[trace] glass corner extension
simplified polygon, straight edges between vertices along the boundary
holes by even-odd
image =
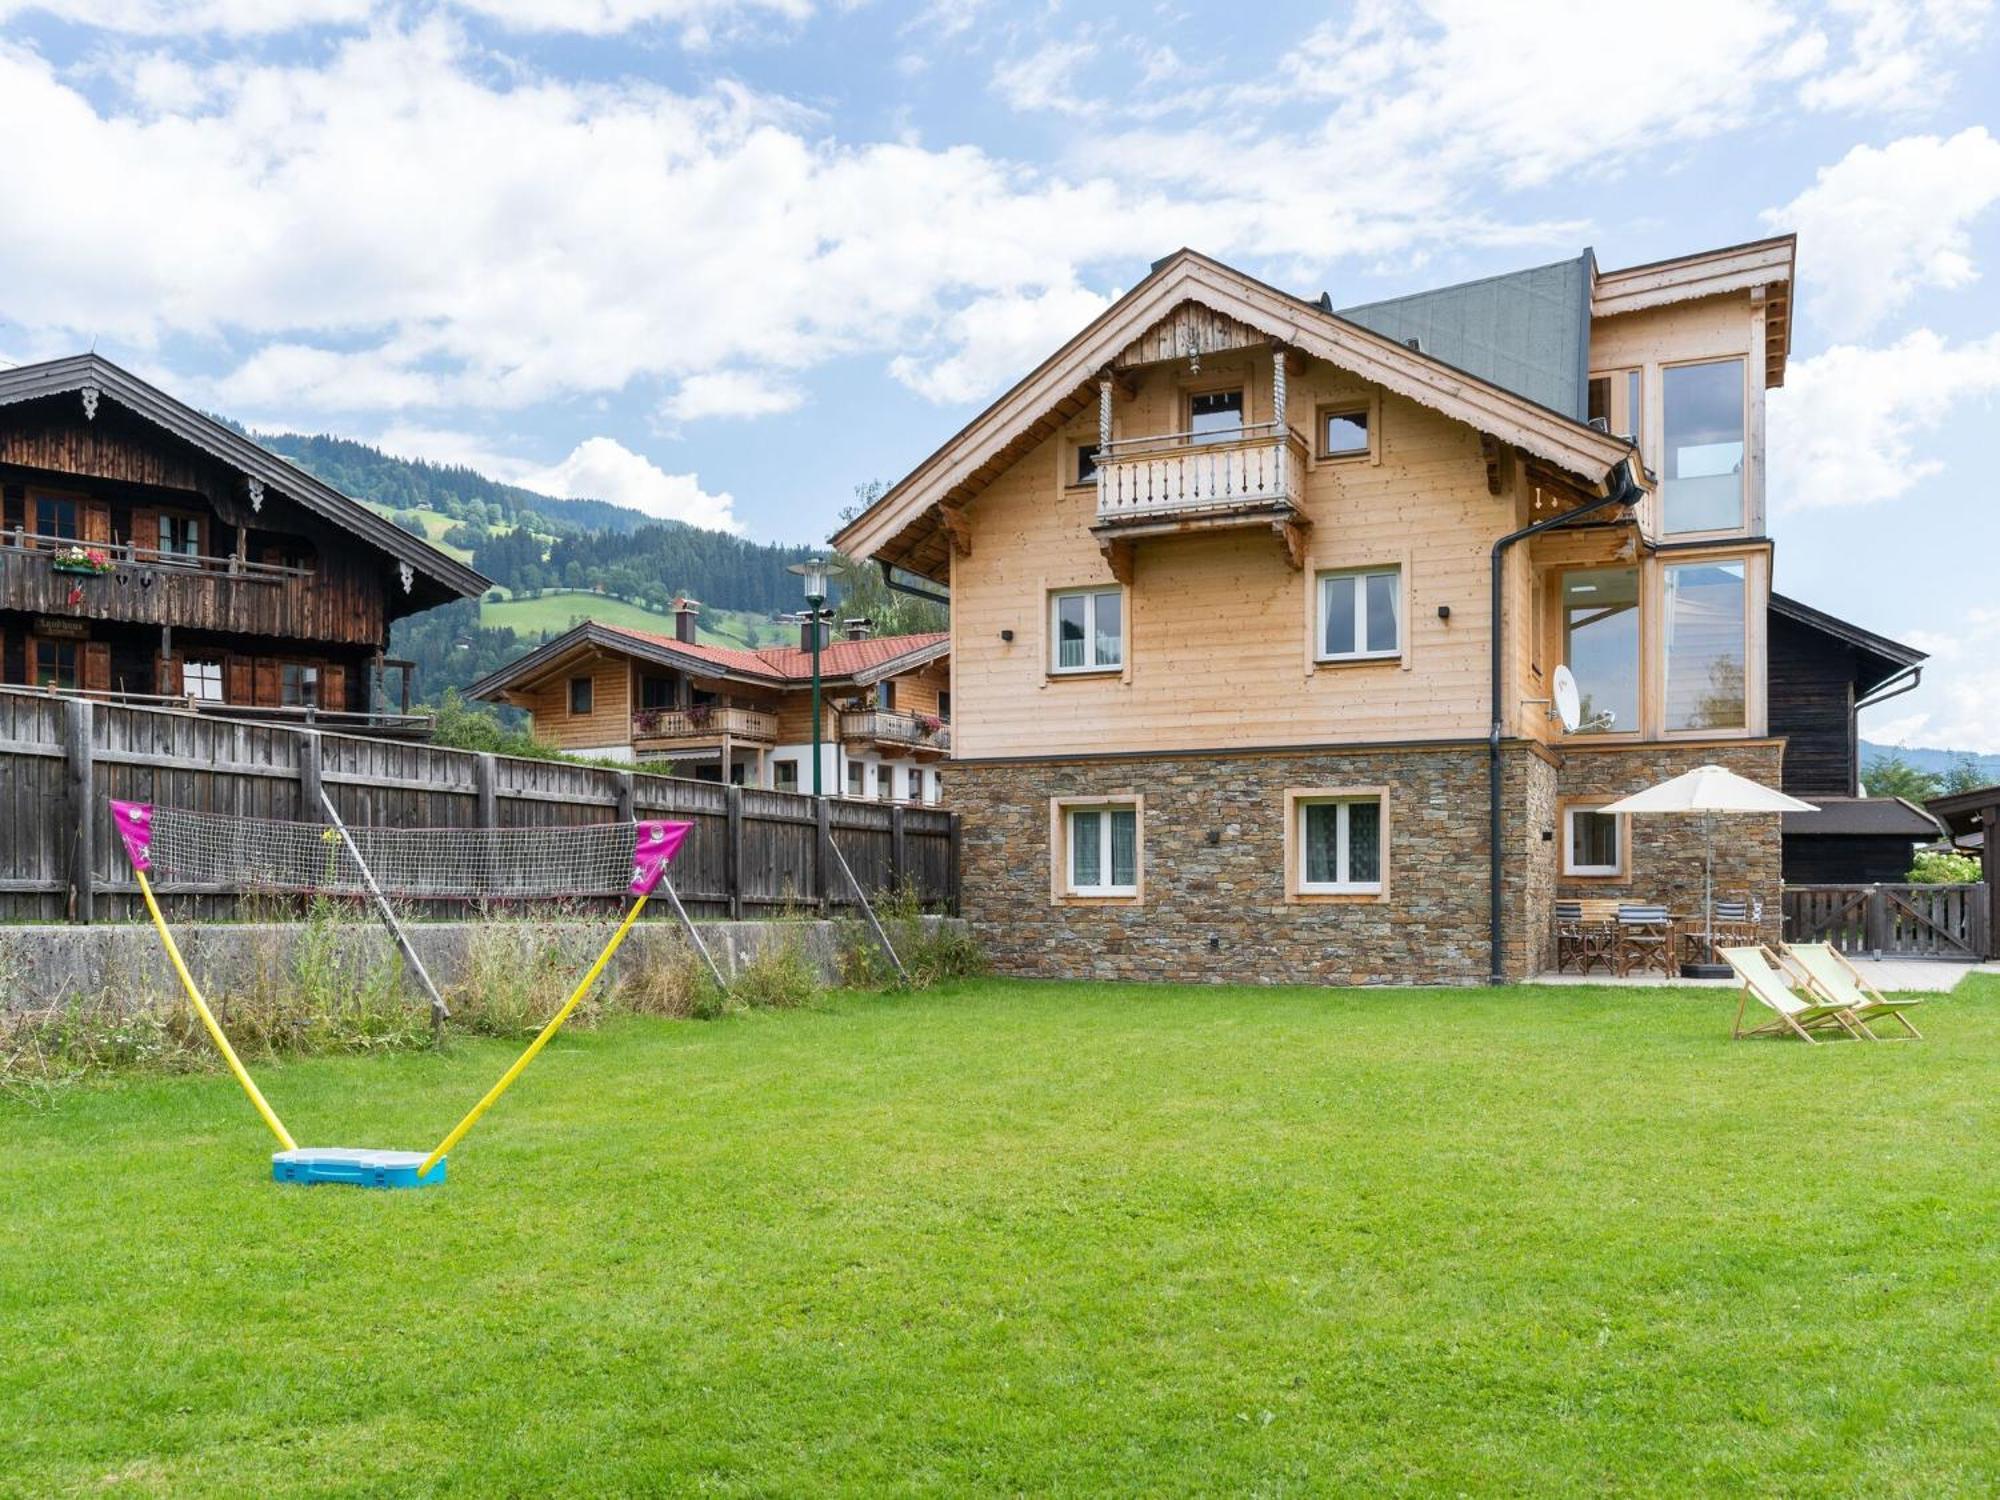
[[[1671,565],[1665,569],[1665,727],[1670,732],[1741,730],[1747,728],[1747,567],[1740,558]]]
[[[1699,364],[1665,367],[1661,373],[1664,428],[1662,490],[1663,528],[1668,535],[1738,530],[1746,523],[1744,360],[1735,358]]]

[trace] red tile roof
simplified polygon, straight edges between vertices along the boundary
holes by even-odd
[[[732,671],[785,682],[808,680],[812,669],[811,654],[795,645],[751,650],[680,642],[675,637],[597,622],[601,629],[672,649],[679,653],[705,660]],[[947,633],[929,633],[833,641],[822,648],[819,661],[823,678],[846,677],[946,642]]]

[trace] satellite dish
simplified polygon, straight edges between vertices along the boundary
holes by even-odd
[[[1576,733],[1581,721],[1580,694],[1574,675],[1566,665],[1557,665],[1553,677],[1553,701],[1554,715],[1560,722],[1566,734]]]

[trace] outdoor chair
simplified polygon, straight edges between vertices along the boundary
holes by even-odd
[[[1577,973],[1586,974],[1600,966],[1607,971],[1615,971],[1616,923],[1606,919],[1602,913],[1591,909],[1602,903],[1570,901],[1556,903],[1556,963],[1559,974],[1574,962]]]
[[[1615,950],[1615,969],[1622,978],[1637,970],[1657,972],[1664,977],[1672,977],[1676,972],[1678,960],[1678,924],[1662,904],[1623,904],[1617,908]]]
[[[1806,999],[1795,993],[1778,957],[1763,945],[1718,948],[1717,959],[1728,964],[1742,984],[1732,1036],[1737,1039],[1759,1036],[1797,1036],[1811,1044],[1818,1040],[1813,1032],[1833,1030],[1874,1040],[1874,1034],[1852,1014],[1847,1006]],[[1753,997],[1776,1014],[1774,1019],[1762,1025],[1746,1029],[1742,1021],[1748,1001]]]
[[[1865,1026],[1873,1017],[1892,1017],[1912,1038],[1921,1039],[1921,1034],[1904,1013],[1923,1003],[1921,999],[1888,999],[1863,977],[1845,957],[1827,943],[1803,943],[1783,946],[1782,956],[1803,980],[1809,992],[1822,1002],[1842,1005]]]

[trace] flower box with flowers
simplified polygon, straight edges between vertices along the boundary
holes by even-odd
[[[72,546],[59,549],[53,555],[52,568],[59,572],[93,575],[100,575],[111,572],[114,565],[108,554],[100,549]]]
[[[915,717],[916,726],[923,737],[928,738],[935,737],[943,727],[943,722],[941,718],[934,715],[919,713]]]

